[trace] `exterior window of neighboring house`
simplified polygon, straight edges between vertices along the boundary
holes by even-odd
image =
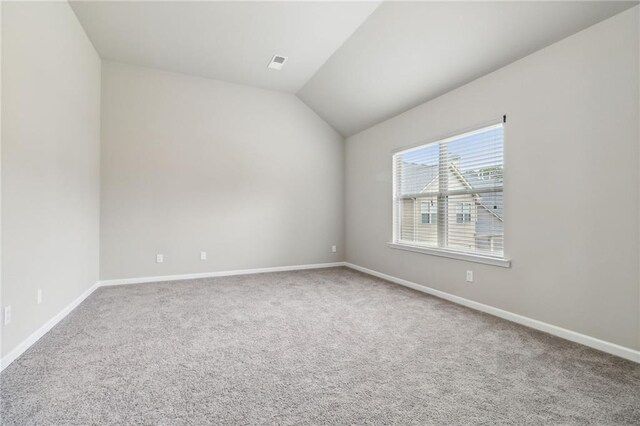
[[[456,223],[460,224],[467,223],[471,223],[472,212],[471,214],[472,204],[470,203],[459,203],[457,207],[456,216]]]
[[[437,141],[398,151],[393,154],[394,206],[394,222],[392,247],[474,260],[501,265],[509,264],[504,257],[504,211],[503,174],[504,124],[500,123]]]
[[[437,219],[437,212],[434,203],[430,201],[424,202],[424,200],[421,204],[421,224],[435,224]]]

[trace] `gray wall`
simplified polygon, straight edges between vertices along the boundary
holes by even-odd
[[[221,82],[104,61],[103,65],[102,106],[101,280],[343,261],[343,139],[295,96]],[[156,253],[164,253],[164,263],[156,263]],[[208,251],[208,260],[200,261],[200,251]],[[331,253],[331,245],[338,245],[338,253]]]
[[[100,60],[67,2],[47,3],[3,2],[2,31],[2,123],[2,304],[12,306],[12,323],[2,329],[3,340],[2,354],[6,354],[98,281],[99,257],[99,166],[100,120]],[[43,289],[43,304],[37,305],[37,288]]]
[[[469,84],[347,139],[346,148],[346,238],[348,262],[631,348],[639,349],[639,148],[639,71],[638,6]],[[514,261],[509,269],[396,250],[386,247],[392,236],[391,150],[496,119],[507,113],[508,117],[505,133],[505,243],[507,255]],[[475,284],[464,282],[467,268],[475,271]]]

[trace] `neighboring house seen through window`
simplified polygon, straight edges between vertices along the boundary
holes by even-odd
[[[500,259],[504,258],[504,238],[503,159],[504,129],[501,123],[431,143],[400,151],[393,155],[394,181],[394,246],[422,248],[450,252],[458,252]]]

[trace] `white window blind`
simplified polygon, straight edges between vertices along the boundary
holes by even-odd
[[[504,129],[501,123],[398,152],[393,155],[394,183],[394,243],[418,248],[422,247],[450,252],[458,252],[502,259],[504,255],[504,232],[503,161]]]

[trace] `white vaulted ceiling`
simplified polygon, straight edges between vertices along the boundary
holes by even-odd
[[[168,1],[70,1],[72,7],[101,57],[106,59],[264,88],[294,93],[299,90],[381,2],[326,2]],[[281,71],[269,70],[267,66],[274,54],[289,56],[288,62]]]
[[[72,7],[102,58],[296,94],[330,124],[345,136],[349,136],[484,75],[635,5],[637,1],[609,1],[401,2],[305,2],[277,1],[273,2],[71,1]],[[274,54],[289,56],[282,71],[268,70],[267,65]]]
[[[447,92],[510,63],[630,7],[633,3],[605,2],[506,2],[397,2],[383,3],[314,76],[297,95],[345,136],[349,136]]]

